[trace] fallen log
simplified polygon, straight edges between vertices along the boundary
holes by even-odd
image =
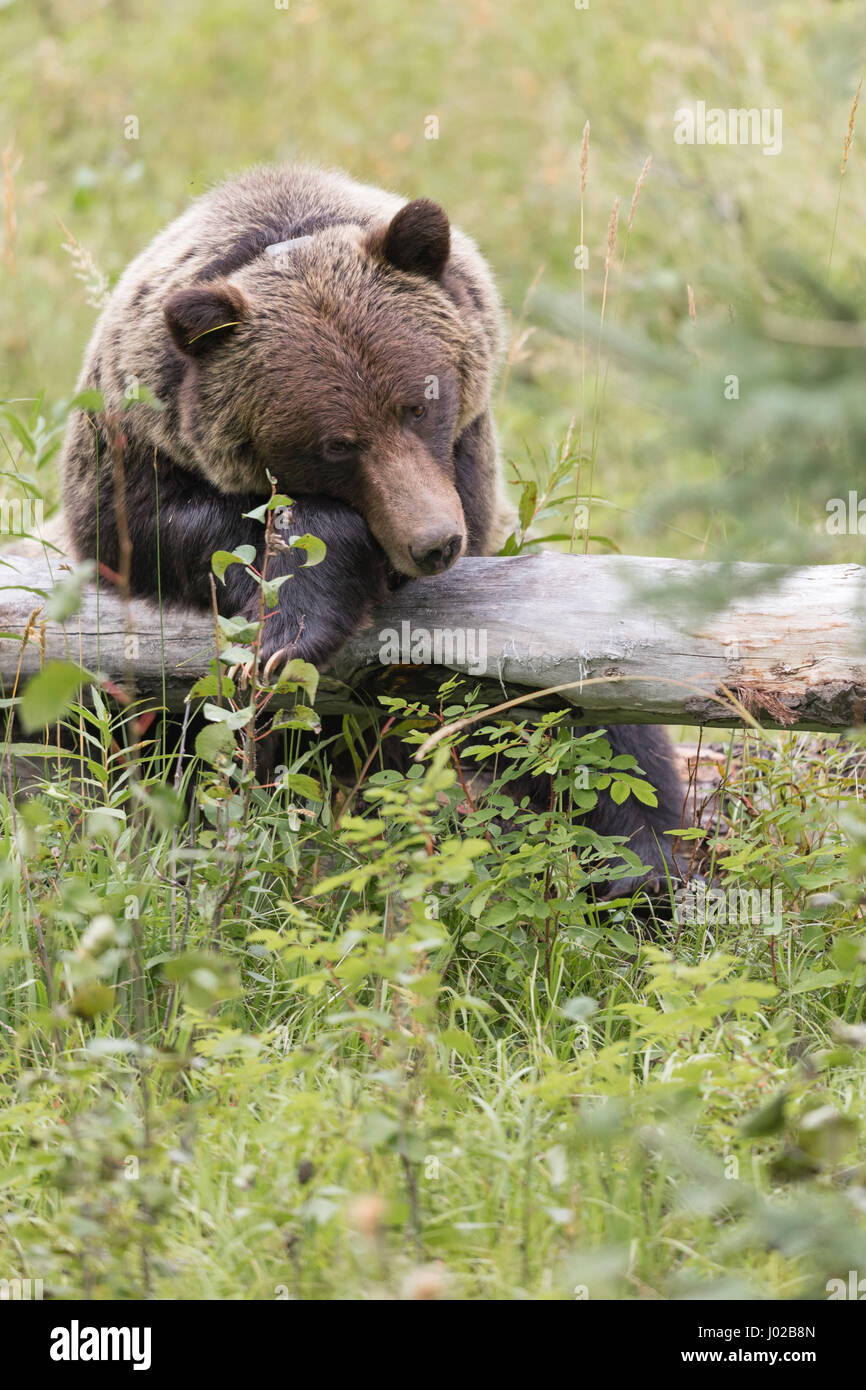
[[[513,558],[465,559],[443,576],[407,583],[373,614],[370,625],[345,645],[323,678],[317,706],[324,711],[373,702],[377,691],[423,697],[449,671],[465,672],[486,702],[567,685],[547,703],[571,705],[577,722],[652,722],[730,726],[751,718],[769,726],[831,731],[862,723],[866,707],[866,569],[855,565],[815,566],[786,572],[771,566],[736,565],[728,569],[687,561],[609,556],[573,556],[550,552]],[[6,697],[48,659],[68,659],[119,683],[131,667],[137,694],[177,711],[216,651],[210,616],[139,600],[124,603],[107,582],[86,586],[80,611],[61,624],[44,616],[45,596],[62,573],[56,563],[1,552],[0,603],[0,675]],[[738,595],[706,617],[696,613],[689,596],[713,579]],[[534,696],[529,707],[546,703]]]

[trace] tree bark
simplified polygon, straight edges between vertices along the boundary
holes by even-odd
[[[550,552],[513,558],[467,559],[439,577],[407,583],[372,615],[371,624],[343,647],[323,678],[318,706],[324,711],[374,702],[377,691],[423,699],[447,671],[464,671],[485,702],[568,684],[554,697],[533,696],[528,706],[571,704],[578,722],[736,725],[746,714],[769,726],[831,731],[863,722],[866,698],[866,569],[851,564],[786,570],[754,565],[719,566],[667,559],[564,555]],[[54,586],[46,560],[6,554],[0,598],[0,672],[6,697],[48,659],[69,659],[120,684],[131,669],[137,693],[179,710],[193,681],[205,672],[215,650],[213,620],[205,614],[137,599],[125,604],[106,581],[87,587],[80,612],[63,624],[44,618],[44,596]],[[708,589],[733,596],[710,612],[692,600]]]

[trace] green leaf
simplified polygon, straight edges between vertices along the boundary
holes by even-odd
[[[235,692],[234,683],[225,672],[219,678],[215,673],[211,673],[196,682],[188,693],[187,699],[205,698],[211,696],[232,698]]]
[[[221,724],[231,730],[237,730],[248,725],[254,713],[253,706],[244,707],[236,711],[209,703],[205,703],[202,711],[205,718],[214,723]]]
[[[223,724],[214,723],[201,730],[196,737],[195,750],[199,759],[214,766],[220,767],[231,761],[236,747],[235,740],[230,730]]]
[[[141,796],[151,813],[158,830],[169,830],[183,821],[185,814],[185,808],[183,800],[172,787],[163,783],[153,783],[145,789],[140,789],[133,783],[133,790]]]
[[[69,410],[80,409],[85,411],[98,413],[103,411],[105,406],[104,396],[100,391],[93,389],[85,389],[76,395],[70,403]]]
[[[302,689],[310,702],[315,702],[319,679],[319,673],[315,666],[300,659],[293,659],[284,666],[279,674],[276,685],[277,692],[289,691],[298,688]]]
[[[164,404],[149,386],[140,382],[135,387],[134,392],[124,396],[124,408],[128,409],[137,404],[144,404],[157,412],[164,410]]]
[[[274,608],[278,602],[279,589],[294,576],[287,574],[270,579],[263,579],[260,581],[265,603],[268,608]]]
[[[395,1119],[381,1111],[373,1111],[364,1115],[362,1125],[361,1142],[370,1147],[380,1147],[389,1143],[399,1133],[399,1125]]]
[[[302,567],[312,567],[319,564],[325,557],[327,548],[324,542],[319,538],[309,534],[298,536],[291,536],[286,543],[293,548],[305,549],[307,557]]]
[[[221,649],[220,654],[220,660],[229,665],[240,663],[248,663],[252,661],[254,654],[253,648],[235,643],[233,643]]]
[[[480,925],[487,927],[497,927],[508,923],[514,920],[518,913],[518,906],[515,901],[510,900],[495,904],[486,911],[480,919]]]
[[[284,782],[285,787],[290,791],[305,799],[321,802],[324,798],[320,784],[313,778],[305,774],[297,773],[288,773]]]
[[[534,516],[537,502],[537,487],[534,481],[524,485],[519,502],[519,519],[521,528],[525,531],[530,524]]]
[[[50,593],[45,608],[46,614],[51,620],[63,623],[80,610],[84,586],[94,577],[95,565],[89,560],[77,566],[73,573],[59,582]]]
[[[215,1002],[232,997],[237,991],[237,973],[229,961],[213,952],[199,951],[190,951],[164,963],[161,970],[170,979],[183,985],[193,1007],[206,1007]]]
[[[475,1042],[469,1033],[464,1030],[453,1028],[448,1028],[441,1031],[439,1035],[439,1041],[447,1048],[456,1052],[461,1056],[473,1057],[477,1056],[478,1050]]]
[[[292,500],[284,494],[275,494],[265,503],[243,514],[246,518],[255,520],[264,523],[268,512],[292,506]]]
[[[229,618],[219,615],[217,620],[221,634],[227,641],[244,644],[254,641],[258,631],[258,623],[240,614]]]
[[[788,1099],[788,1092],[782,1089],[764,1105],[747,1115],[741,1124],[740,1129],[743,1136],[749,1138],[761,1138],[777,1132],[783,1128],[785,1123],[785,1110]]]
[[[74,663],[59,661],[51,661],[30,680],[22,695],[19,711],[22,724],[26,733],[31,733],[57,721],[66,712],[83,683],[94,680],[93,676]]]
[[[650,783],[637,778],[628,778],[628,782],[631,791],[638,801],[645,805],[652,807],[658,807],[658,800],[654,789]]]
[[[35,457],[38,451],[34,440],[29,432],[19,418],[12,412],[4,409],[1,414],[28,454]]]
[[[315,710],[305,705],[297,704],[291,708],[281,712],[276,715],[271,725],[271,732],[276,732],[282,729],[301,729],[318,731],[321,726],[319,717]]]
[[[805,973],[790,990],[790,994],[795,995],[806,993],[818,989],[827,988],[842,982],[846,977],[840,970],[827,969],[822,971]]]
[[[800,1121],[796,1137],[800,1149],[812,1159],[819,1162],[838,1162],[854,1144],[857,1137],[858,1125],[855,1116],[840,1113],[833,1105],[827,1104],[813,1109],[805,1114]]]
[[[96,982],[80,985],[74,992],[69,1002],[68,1008],[70,1013],[77,1017],[88,1019],[102,1013],[110,1011],[114,1003],[114,991],[110,986]]]
[[[585,1023],[591,1016],[597,1012],[598,1006],[597,1001],[586,995],[581,995],[570,998],[562,1006],[562,1013],[567,1017],[578,1023]]]
[[[847,975],[851,973],[860,965],[866,962],[866,943],[861,939],[849,937],[839,937],[832,948],[832,957],[837,967]]]
[[[214,573],[223,582],[226,570],[233,564],[238,563],[247,566],[251,565],[256,557],[255,547],[246,545],[238,547],[235,551],[218,550],[212,556],[211,562]]]

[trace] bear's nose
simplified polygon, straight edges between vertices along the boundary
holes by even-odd
[[[423,574],[432,575],[446,570],[459,555],[463,538],[459,532],[431,537],[426,537],[420,541],[409,545],[409,552],[412,559]]]

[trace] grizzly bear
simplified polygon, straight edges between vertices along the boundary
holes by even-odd
[[[268,472],[292,502],[291,531],[319,536],[328,547],[322,564],[305,568],[297,549],[273,557],[268,575],[291,574],[265,624],[261,654],[274,662],[297,656],[323,666],[395,581],[442,572],[464,555],[492,554],[501,546],[509,521],[489,400],[503,337],[500,303],[489,269],[473,242],[454,227],[438,204],[422,198],[408,202],[335,173],[297,167],[255,170],[204,195],[157,237],[122,275],[89,344],[78,389],[101,392],[104,410],[77,412],[70,425],[63,456],[64,502],[73,548],[115,570],[128,561],[132,592],[207,607],[211,601],[211,555],[246,543],[262,558],[263,527],[245,514],[269,498]],[[682,796],[667,739],[659,729],[610,729],[614,751],[634,753],[660,794],[657,810],[602,798],[589,819],[602,834],[624,834],[658,881],[672,861],[664,833],[681,823]],[[256,614],[259,590],[243,566],[234,564],[217,587],[221,611]],[[137,399],[142,384],[159,400]]]

